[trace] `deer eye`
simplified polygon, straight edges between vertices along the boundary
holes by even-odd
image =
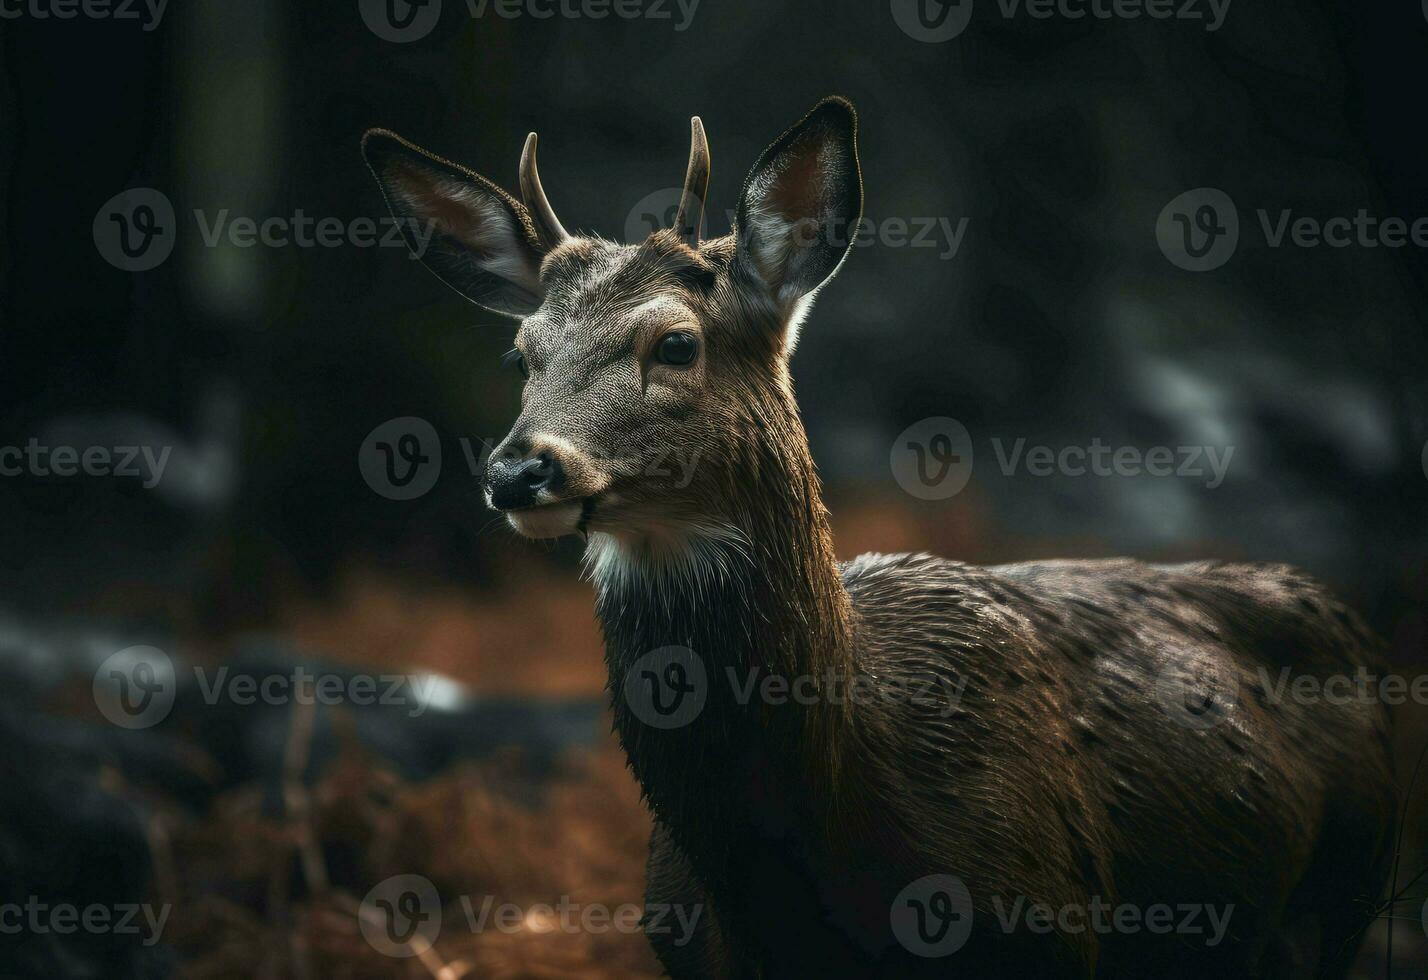
[[[529,369],[525,358],[521,351],[514,348],[502,356],[501,363],[503,367],[514,367],[519,371],[523,378],[529,379]]]
[[[694,360],[699,346],[693,335],[683,332],[673,332],[661,338],[656,349],[656,357],[662,363],[675,366],[686,366]]]

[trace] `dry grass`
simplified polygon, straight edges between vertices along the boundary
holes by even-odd
[[[168,938],[186,960],[183,975],[198,980],[238,977],[309,978],[442,978],[653,977],[659,974],[642,933],[566,929],[534,908],[566,901],[615,909],[642,900],[642,871],[649,825],[632,782],[615,747],[570,756],[555,779],[535,780],[512,757],[466,767],[421,785],[405,784],[352,750],[311,793],[311,844],[305,861],[306,823],[299,817],[264,816],[259,791],[248,787],[222,798],[207,819],[168,827],[169,864],[178,870]],[[370,886],[397,874],[419,874],[434,882],[443,903],[442,928],[429,956],[406,959],[389,957],[366,942],[359,928],[358,905]],[[478,911],[486,897],[530,911],[513,930],[472,927],[467,908]],[[330,883],[314,882],[309,868],[315,860]]]

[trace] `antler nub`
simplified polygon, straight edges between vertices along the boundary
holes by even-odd
[[[706,135],[700,118],[696,116],[691,119],[691,142],[690,155],[681,199],[674,221],[674,227],[690,247],[697,247],[700,234],[711,169],[711,160]]]
[[[519,167],[519,181],[523,200],[532,218],[539,236],[547,248],[553,249],[569,236],[556,216],[543,190],[537,167],[537,134],[531,131],[524,146]]]

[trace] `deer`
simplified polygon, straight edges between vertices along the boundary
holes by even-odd
[[[711,154],[699,116],[672,222],[631,244],[565,230],[541,185],[534,132],[519,160],[519,200],[492,181],[381,128],[365,133],[362,153],[399,228],[433,230],[421,261],[469,302],[519,322],[508,364],[524,376],[519,416],[481,474],[486,503],[528,539],[581,538],[605,647],[614,728],[653,820],[645,908],[680,907],[699,913],[692,936],[645,928],[661,967],[673,978],[898,977],[1344,977],[1385,876],[1397,803],[1384,705],[1285,697],[1279,679],[1322,681],[1380,665],[1383,646],[1353,610],[1289,565],[1205,561],[1167,566],[1117,558],[977,566],[926,554],[868,554],[840,562],[793,386],[789,362],[815,299],[847,259],[864,204],[855,109],[846,99],[826,98],[764,150],[743,181],[729,235],[703,237]],[[697,452],[698,464],[682,482],[654,463],[673,446]]]

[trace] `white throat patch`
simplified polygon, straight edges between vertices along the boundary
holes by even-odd
[[[752,566],[752,545],[745,533],[731,524],[692,525],[678,537],[655,542],[648,539],[634,541],[627,536],[591,531],[584,557],[587,576],[602,595],[613,591],[642,593],[667,602],[675,595],[682,594],[712,598],[721,586],[732,582],[747,583],[746,571]]]

